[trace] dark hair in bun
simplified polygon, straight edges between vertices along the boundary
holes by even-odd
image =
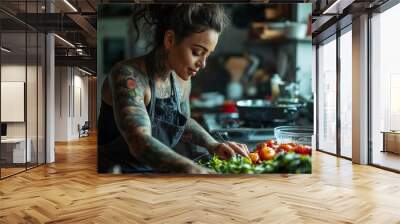
[[[137,39],[141,35],[138,26],[138,22],[143,18],[145,23],[153,32],[153,46],[157,48],[163,45],[163,40],[165,32],[170,29],[174,31],[177,42],[181,41],[185,38],[195,33],[199,33],[209,29],[212,29],[220,33],[228,23],[228,19],[224,12],[223,8],[217,4],[189,4],[182,3],[178,4],[156,4],[136,5],[135,13],[133,15],[134,26],[138,32]]]

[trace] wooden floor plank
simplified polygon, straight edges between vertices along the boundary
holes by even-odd
[[[200,176],[134,175],[96,174],[96,138],[92,136],[81,140],[56,144],[56,163],[42,166],[0,181],[0,223],[386,223],[400,223],[400,175],[373,167],[353,164],[349,161],[341,159],[319,152],[313,152],[313,173],[309,175],[262,175],[234,177]]]

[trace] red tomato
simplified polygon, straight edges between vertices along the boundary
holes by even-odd
[[[258,151],[262,149],[263,148],[268,147],[267,143],[265,142],[261,142],[263,143],[258,143],[256,147],[257,152]]]
[[[295,150],[295,153],[302,154],[303,152],[303,146],[302,145],[298,146]]]
[[[268,140],[265,142],[267,145],[267,146],[272,148],[276,143],[276,141],[274,140]]]
[[[291,145],[287,144],[280,144],[278,148],[286,152],[290,152],[294,150],[294,149]]]
[[[306,155],[311,155],[312,150],[310,146],[299,145],[296,149],[295,152],[299,154]]]
[[[296,143],[296,145],[289,143],[290,146],[292,146],[292,149],[288,151],[295,152],[297,152],[295,151],[299,149],[297,148],[303,147],[301,145],[297,145]]]
[[[307,145],[304,146],[304,147],[308,155],[311,155],[312,153],[312,147]]]
[[[295,143],[288,143],[286,144],[292,146],[292,150],[295,150],[299,145]]]
[[[262,160],[269,160],[274,159],[275,154],[276,154],[274,149],[273,149],[269,147],[265,147],[260,150],[259,151],[259,155]]]
[[[279,144],[275,144],[271,147],[276,150],[277,149],[279,148]]]

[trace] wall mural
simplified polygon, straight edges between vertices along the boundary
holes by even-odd
[[[98,7],[98,85],[101,89],[98,98],[100,109],[98,121],[98,173],[174,173],[197,174],[258,174],[281,173],[311,173],[311,139],[313,134],[311,78],[311,61],[312,53],[310,29],[311,4],[112,4],[103,4]]]

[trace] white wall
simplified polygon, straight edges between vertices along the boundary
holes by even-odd
[[[68,141],[68,123],[67,123],[69,115],[68,110],[69,106],[68,99],[69,101],[68,90],[70,81],[69,80],[69,75],[67,67],[56,67],[55,70],[55,109],[55,141]]]
[[[75,69],[74,72],[74,83],[73,81],[74,90],[72,98],[74,99],[74,105],[72,116],[73,117],[72,122],[71,137],[75,138],[79,137],[78,129],[77,128],[78,124],[83,125],[85,121],[88,121],[88,105],[89,107],[88,98],[88,77],[86,76],[84,77],[80,75],[84,75],[80,71]]]
[[[85,121],[88,121],[88,78],[83,76],[84,74],[75,68],[69,67],[56,67],[56,75],[55,108],[56,131],[55,136],[55,141],[67,141],[79,138],[78,128],[78,124],[83,125]],[[82,110],[80,114],[80,105]]]
[[[25,65],[20,65],[17,64],[13,65],[2,65],[1,68],[1,80],[4,81],[20,81],[25,82],[25,75],[26,73],[25,68],[26,70]],[[25,137],[25,123],[23,122],[9,122],[11,123],[7,123],[7,137]],[[8,108],[1,108],[1,110],[5,110]]]
[[[4,81],[11,81],[26,82],[25,77],[26,74],[25,65],[11,64],[9,65],[2,65],[1,68],[1,80]],[[25,137],[25,122],[7,122],[7,136],[10,137]],[[28,66],[28,74],[32,73],[33,68],[32,66]],[[36,97],[36,91],[34,95],[34,93],[29,93],[28,91],[27,96],[31,96],[35,95]],[[7,110],[7,108],[1,108],[1,110]],[[35,73],[36,75],[36,70]]]
[[[43,109],[44,111],[44,96],[43,81],[44,75],[42,72],[42,67],[38,67],[29,65],[25,68],[25,64],[3,64],[1,67],[1,71],[2,81],[10,81],[26,82],[26,104],[22,108],[22,113],[26,113],[27,117],[25,122],[7,122],[7,138],[25,138],[25,134],[29,140],[30,138],[32,161],[36,162],[37,154],[38,153],[39,163],[44,163],[44,133],[44,127],[45,123]],[[10,110],[10,108],[1,108],[1,110]],[[27,76],[27,82],[25,79]]]

